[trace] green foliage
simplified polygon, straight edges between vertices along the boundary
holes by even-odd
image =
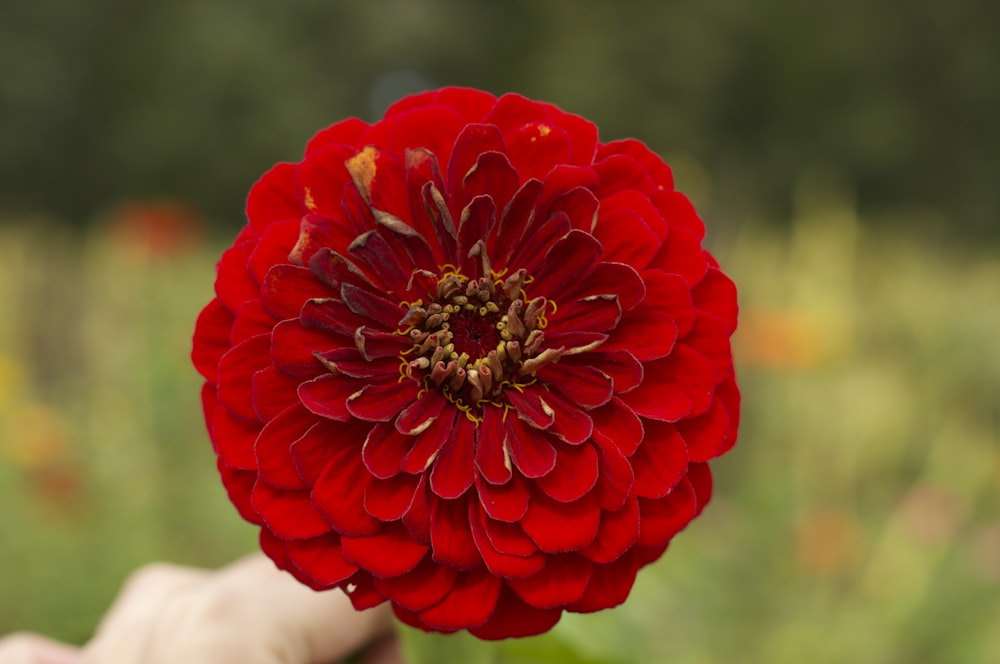
[[[513,90],[554,102],[597,121],[606,140],[636,135],[659,152],[682,154],[713,174],[716,189],[706,212],[715,219],[787,218],[791,183],[803,169],[828,168],[856,183],[866,222],[887,216],[953,233],[996,239],[1000,134],[994,127],[1000,104],[1000,44],[993,29],[1000,21],[999,5],[981,0],[952,0],[944,11],[934,3],[851,0],[822,4],[785,1],[680,3],[640,0],[625,3],[552,1],[378,0],[362,3],[178,0],[168,3],[138,3],[121,0],[0,2],[0,209],[39,211],[81,221],[118,198],[181,197],[232,228],[240,224],[243,199],[250,183],[273,161],[296,159],[306,139],[317,129],[351,114],[373,119],[395,98],[417,89],[444,84],[472,85],[498,92]]]

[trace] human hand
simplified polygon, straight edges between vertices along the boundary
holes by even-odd
[[[324,664],[336,661],[370,644],[361,661],[365,664],[404,664],[391,630],[391,612],[385,605],[357,613],[341,591],[314,592],[277,569],[264,556],[254,555],[215,572],[157,563],[134,572],[101,622],[92,640],[78,650],[32,635],[16,635],[0,641],[0,664],[151,664],[183,662],[193,664],[236,662],[243,664]]]

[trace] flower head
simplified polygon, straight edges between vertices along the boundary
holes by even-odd
[[[708,462],[734,444],[740,410],[729,341],[736,324],[736,289],[701,245],[704,227],[686,197],[674,190],[669,167],[637,140],[600,143],[594,124],[546,103],[450,87],[405,98],[372,125],[353,119],[334,124],[311,139],[301,162],[278,164],[258,181],[248,196],[248,223],[219,263],[215,297],[198,318],[192,359],[205,379],[204,408],[224,484],[242,516],[261,527],[261,548],[280,566],[314,589],[343,588],[359,609],[390,600],[399,619],[428,631],[467,630],[486,639],[536,634],[552,627],[563,611],[590,612],[619,604],[627,597],[639,568],[660,557],[673,536],[699,513],[712,494]]]

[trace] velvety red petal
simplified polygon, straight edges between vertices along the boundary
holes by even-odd
[[[713,483],[711,474],[708,463],[691,463],[688,469],[688,478],[696,495],[697,505],[696,515],[701,513],[704,508],[711,500],[713,489]]]
[[[298,401],[297,390],[303,378],[280,373],[273,366],[269,365],[253,375],[251,382],[252,403],[255,412],[260,420],[267,422],[289,406]]]
[[[590,438],[593,431],[593,422],[589,415],[558,393],[550,392],[546,397],[546,402],[555,414],[554,423],[548,430],[559,439],[572,445],[577,445]]]
[[[306,147],[305,155],[308,156],[312,153],[330,144],[339,144],[351,146],[356,146],[364,132],[369,128],[368,124],[358,118],[348,118],[320,131],[309,140]]]
[[[219,380],[218,399],[233,415],[249,420],[257,420],[257,415],[253,407],[252,392],[252,378],[255,373],[269,365],[270,339],[266,334],[245,340],[228,351],[219,359]]]
[[[375,586],[380,592],[395,603],[411,611],[421,611],[439,602],[454,587],[458,572],[446,566],[440,565],[425,557],[416,567],[404,574],[388,578],[375,578]]]
[[[375,478],[387,479],[399,473],[403,457],[409,452],[414,443],[414,437],[400,433],[389,423],[381,422],[375,424],[371,429],[365,441],[362,453],[363,462],[368,470]]]
[[[295,181],[298,164],[278,163],[261,177],[251,188],[247,199],[246,212],[249,223],[258,232],[263,232],[267,226],[275,221],[288,218],[299,218],[306,212],[300,201]]]
[[[730,429],[729,418],[725,408],[720,400],[716,399],[707,412],[699,416],[683,420],[677,423],[677,429],[686,444],[688,460],[696,462],[707,461],[721,454],[722,446]]]
[[[531,636],[543,633],[554,627],[561,617],[562,609],[539,609],[525,603],[506,585],[502,590],[496,604],[495,612],[483,625],[468,630],[482,640],[496,640]]]
[[[225,464],[235,469],[256,470],[257,461],[254,451],[254,445],[261,428],[261,424],[255,420],[251,420],[235,417],[225,408],[216,408],[213,413],[211,431],[211,436],[216,452]]]
[[[598,455],[591,443],[585,442],[579,445],[561,445],[557,447],[557,457],[554,469],[546,475],[537,479],[535,484],[548,496],[557,501],[567,503],[576,501],[595,486],[599,473]]]
[[[386,524],[382,531],[374,535],[365,537],[343,537],[341,542],[344,554],[347,558],[377,577],[389,577],[398,576],[411,570],[422,560],[429,548],[412,540],[401,524]]]
[[[736,329],[738,312],[737,293],[734,283],[718,269],[713,268],[708,270],[705,276],[692,290],[692,294],[696,308],[709,312],[719,318],[724,324],[730,334]]]
[[[359,570],[356,574],[349,578],[348,582],[339,584],[344,589],[353,606],[356,611],[363,611],[378,605],[385,601],[384,596],[375,588],[373,577],[369,574]]]
[[[524,555],[515,555],[500,551],[491,539],[484,525],[489,519],[478,505],[470,502],[473,512],[470,516],[470,522],[473,538],[482,558],[490,572],[496,575],[511,578],[522,578],[536,574],[545,566],[546,557],[536,549]],[[502,524],[509,528],[520,530],[515,524]],[[528,539],[522,533],[521,537]]]
[[[390,376],[398,378],[400,374],[400,363],[398,357],[384,357],[372,360],[364,358],[357,348],[345,347],[322,352],[317,351],[315,355],[321,360],[326,368],[333,373],[358,378],[368,378]]]
[[[621,396],[622,400],[639,415],[652,419],[674,422],[684,417],[706,411],[711,404],[715,383],[714,369],[711,362],[703,355],[683,344],[679,344],[669,356],[648,363],[645,367],[645,378],[642,385]]]
[[[417,391],[417,386],[413,381],[407,380],[401,382],[391,379],[376,383],[370,383],[359,390],[349,397],[347,401],[347,408],[352,416],[369,421],[389,421],[416,399]]]
[[[626,264],[640,270],[646,267],[656,253],[659,245],[659,239],[642,217],[635,210],[622,210],[610,215],[601,214],[593,234],[599,241],[603,249],[602,260]]]
[[[704,277],[708,269],[708,261],[698,239],[687,229],[679,227],[674,227],[650,264],[650,267],[661,269],[669,273],[678,274],[690,285],[695,285]]]
[[[397,304],[386,298],[353,285],[344,283],[341,287],[341,298],[345,305],[354,313],[380,325],[383,330],[394,330],[403,313],[402,309]]]
[[[322,330],[305,328],[299,319],[280,321],[272,330],[271,339],[270,360],[278,370],[286,374],[311,377],[328,372],[315,355],[316,352],[323,352],[353,344],[348,339],[334,336]]]
[[[651,195],[651,200],[670,225],[683,227],[692,233],[694,237],[700,241],[705,237],[705,227],[690,200],[682,193],[674,191],[655,190]]]
[[[507,417],[507,427],[506,448],[509,452],[512,462],[525,477],[532,478],[541,477],[553,470],[556,460],[556,452],[548,435],[523,423],[519,417]]]
[[[263,231],[247,262],[248,271],[256,283],[263,285],[266,273],[274,266],[289,263],[289,252],[295,246],[299,236],[299,218],[284,219],[274,222]]]
[[[527,511],[520,522],[525,531],[535,542],[541,550],[551,553],[574,551],[581,549],[593,541],[599,526],[601,511],[595,494],[591,493],[585,494],[580,500],[573,503],[562,503],[549,498],[538,489],[532,492]]]
[[[598,482],[594,493],[597,497],[601,508],[605,510],[617,510],[621,508],[629,495],[631,495],[634,481],[633,469],[629,461],[613,443],[595,438],[595,442],[600,458],[600,472]]]
[[[613,330],[617,327],[622,314],[622,310],[616,295],[590,295],[577,300],[559,304],[559,309],[549,319],[549,328],[545,329],[549,346],[556,346],[557,334],[567,331],[579,332],[604,332]],[[561,341],[558,345],[567,345]],[[617,332],[612,338],[619,336]]]
[[[289,559],[297,568],[314,580],[317,585],[324,587],[331,587],[347,578],[357,571],[358,567],[344,556],[339,535],[334,532],[319,537],[297,540],[285,540],[286,552]]]
[[[263,520],[258,512],[251,503],[251,495],[257,476],[256,470],[249,471],[228,466],[220,456],[216,464],[228,496],[242,518],[252,524],[263,525]]]
[[[434,461],[430,474],[430,487],[437,496],[444,499],[458,498],[472,486],[475,474],[476,425],[467,418],[459,416],[456,420],[449,438]]]
[[[395,421],[395,427],[397,431],[408,436],[416,436],[429,427],[442,413],[449,404],[437,390],[423,394],[401,412]]]
[[[616,295],[622,311],[627,311],[633,308],[645,298],[646,290],[644,282],[638,271],[626,264],[610,262],[601,262],[589,273],[586,279],[581,279],[558,300],[561,301],[570,301],[596,295]]]
[[[528,389],[522,390],[512,389],[505,392],[509,404],[514,407],[519,418],[536,428],[543,429],[547,428],[554,422],[554,414],[548,409],[543,399],[544,390],[538,389]]]
[[[639,417],[619,398],[615,397],[610,403],[589,413],[594,423],[593,439],[614,445],[624,456],[631,456],[643,438],[644,432],[643,424]]]
[[[526,603],[537,608],[554,608],[577,602],[582,596],[590,579],[591,561],[576,554],[559,554],[549,556],[543,569],[537,574],[531,577],[520,579],[509,579],[507,583]]]
[[[369,361],[381,358],[398,358],[402,352],[412,346],[412,342],[407,336],[399,334],[382,332],[368,327],[362,327],[356,331],[355,336],[356,345],[362,357]]]
[[[553,299],[560,297],[566,290],[578,280],[585,279],[588,272],[602,252],[601,244],[590,233],[580,230],[574,229],[553,244],[546,253],[540,269],[534,274],[535,280],[531,285],[532,297],[543,296]]]
[[[230,336],[230,343],[234,345],[251,337],[266,333],[270,333],[277,321],[274,316],[264,310],[262,303],[259,299],[253,299],[245,302],[241,305],[232,324]]]
[[[460,209],[469,201],[462,194],[461,187],[465,178],[475,166],[481,154],[489,152],[496,153],[503,153],[507,150],[503,137],[498,127],[488,124],[472,123],[464,126],[456,138],[448,165],[447,176],[451,201]]]
[[[480,475],[476,477],[475,483],[480,502],[488,515],[492,518],[500,521],[509,522],[517,521],[522,518],[528,508],[529,494],[526,484],[518,473],[513,473],[510,481],[501,485],[490,484]]]
[[[483,563],[472,537],[469,520],[468,497],[455,500],[434,499],[431,505],[430,534],[434,560],[461,570],[470,570]]]
[[[434,420],[430,426],[416,436],[411,449],[403,458],[401,466],[403,471],[414,474],[423,473],[445,444],[450,436],[457,417],[461,417],[456,409],[445,409],[441,416]]]
[[[512,197],[502,214],[493,234],[487,240],[487,247],[488,253],[496,266],[509,266],[511,253],[519,244],[525,227],[532,217],[535,204],[543,186],[541,181],[532,179],[524,181]]]
[[[258,436],[254,447],[260,478],[277,488],[288,490],[300,490],[306,488],[298,474],[290,455],[290,448],[293,443],[304,435],[316,422],[316,418],[299,404],[293,404],[265,425]]]
[[[718,381],[733,372],[733,359],[730,341],[730,334],[721,320],[710,314],[701,313],[697,318],[690,332],[684,338],[684,343],[692,347],[712,361]]]
[[[251,503],[269,529],[276,535],[284,539],[304,539],[320,536],[330,531],[330,524],[314,509],[307,491],[287,491],[275,488],[266,482],[257,479],[251,494]]]
[[[564,130],[545,122],[534,122],[522,125],[516,129],[504,134],[509,157],[522,179],[533,178],[542,179],[556,165],[567,163],[569,156],[569,137]]]
[[[494,611],[502,583],[501,579],[491,574],[483,567],[478,570],[460,574],[457,578],[453,589],[437,604],[419,613],[421,621],[436,629],[462,629],[482,625]]]
[[[628,189],[634,189],[647,194],[652,191],[652,181],[649,173],[633,158],[624,154],[612,154],[594,163],[594,169],[600,179],[600,191],[602,196],[606,197],[616,192]]]
[[[324,374],[312,380],[303,383],[298,386],[297,392],[298,398],[303,406],[316,415],[338,421],[345,422],[352,418],[347,406],[347,400],[353,395],[362,389],[363,382],[356,379],[339,374]]]
[[[687,471],[689,453],[684,440],[674,425],[670,423],[647,420],[645,424],[645,436],[643,442],[632,456],[631,461],[635,474],[634,492],[639,496],[649,498],[660,498],[669,493],[677,484]]]
[[[493,484],[503,484],[511,479],[511,462],[505,450],[506,428],[502,418],[503,414],[499,408],[486,407],[483,411],[482,421],[476,430],[476,441],[475,464],[484,480]]]
[[[234,319],[233,314],[223,306],[220,300],[215,298],[201,311],[196,321],[191,358],[197,371],[207,380],[211,382],[216,382],[219,359],[230,348],[230,333]]]
[[[402,521],[410,535],[415,541],[429,545],[431,541],[430,528],[431,510],[428,497],[430,492],[427,486],[426,474],[421,474],[412,502],[403,516]]]
[[[383,521],[394,521],[400,519],[412,503],[419,481],[419,477],[407,474],[398,474],[386,479],[372,478],[365,489],[364,506],[366,512]]]
[[[696,516],[698,505],[697,497],[690,481],[685,478],[681,480],[666,497],[657,499],[639,498],[640,516],[640,531],[638,543],[641,546],[658,546],[666,543],[681,530]]]
[[[247,269],[246,264],[253,247],[253,243],[244,241],[235,245],[224,252],[218,265],[218,271],[215,286],[216,295],[228,310],[235,313],[243,303],[259,297],[259,287],[251,278]]]
[[[538,371],[537,375],[542,382],[559,391],[567,400],[589,409],[604,405],[611,400],[614,390],[612,378],[598,368],[586,365],[577,365],[567,362],[560,362],[547,365]]]
[[[317,480],[311,494],[313,505],[333,526],[336,531],[345,536],[366,536],[377,533],[382,523],[364,511],[364,494],[371,477],[365,470],[361,462],[360,448],[357,444],[346,442],[332,448],[328,462],[324,470]]]
[[[626,600],[634,584],[639,563],[634,550],[631,550],[611,564],[592,564],[588,585],[580,600],[566,607],[570,611],[581,613],[593,612],[619,605]]]
[[[355,419],[345,423],[321,419],[302,436],[291,445],[290,452],[291,459],[299,476],[307,486],[314,486],[325,468],[333,451],[342,445],[355,446],[365,439],[373,425]]]
[[[506,207],[520,186],[520,180],[518,174],[505,155],[499,152],[484,152],[478,156],[475,164],[466,174],[462,181],[462,187],[461,204],[456,206],[460,209],[469,201],[480,195],[489,195],[495,203],[498,217]]]
[[[620,510],[602,512],[601,524],[595,539],[580,552],[594,563],[609,563],[616,560],[633,547],[638,540],[640,515],[637,498],[630,496]]]

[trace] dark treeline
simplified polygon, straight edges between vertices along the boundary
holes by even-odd
[[[636,135],[661,153],[684,153],[701,165],[713,181],[711,209],[720,216],[784,217],[798,175],[808,171],[834,172],[852,184],[867,218],[919,216],[947,219],[966,238],[998,237],[1000,138],[996,119],[1000,114],[1000,5],[982,0],[810,3],[781,0],[742,3],[720,0],[684,3],[638,0],[628,2],[407,0],[269,2],[264,0],[174,0],[165,3],[124,0],[0,0],[0,215],[39,212],[79,223],[93,218],[109,205],[127,198],[168,198],[189,201],[221,224],[236,226],[247,187],[272,161],[296,158],[311,132],[349,114],[372,119],[397,95],[428,86],[459,84],[544,98],[599,122],[604,140]]]

